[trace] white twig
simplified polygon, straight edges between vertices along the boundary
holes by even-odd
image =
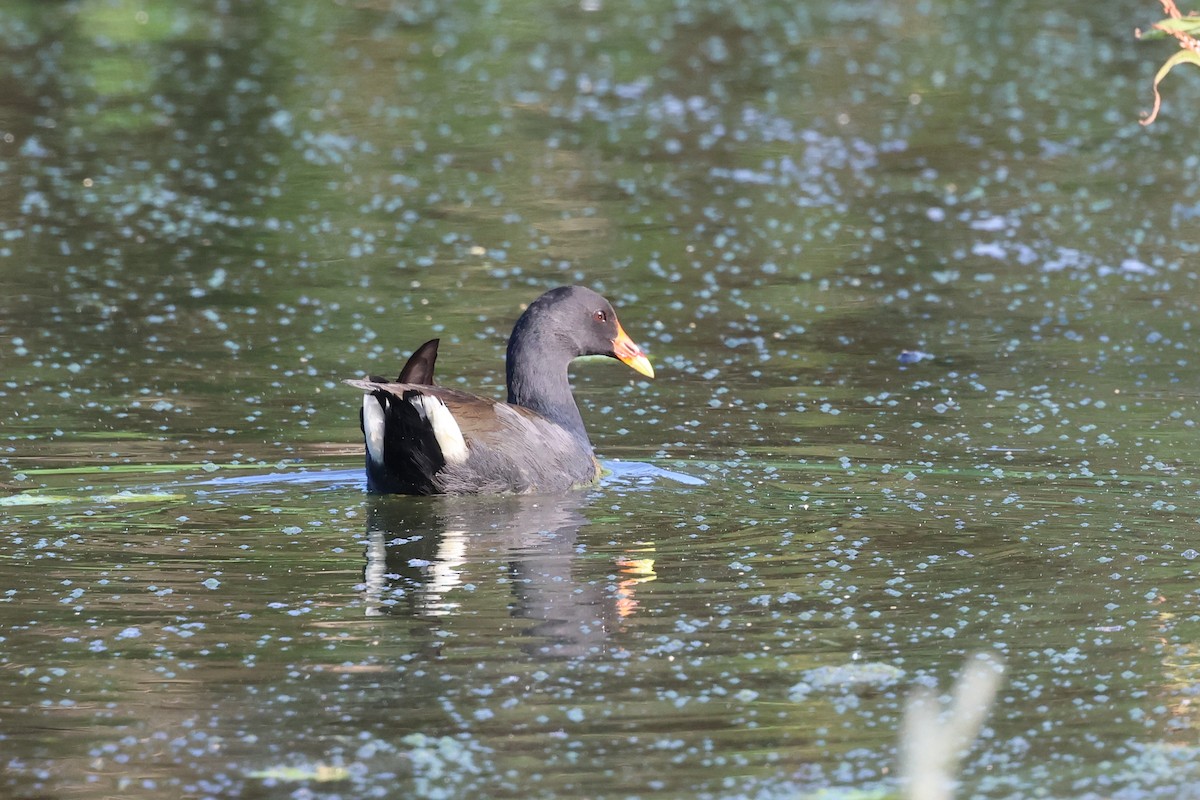
[[[998,657],[988,654],[977,654],[969,658],[953,687],[951,702],[944,711],[936,693],[930,689],[918,688],[910,692],[901,730],[900,763],[904,784],[904,796],[909,800],[953,800],[958,763],[974,742],[993,704],[1004,670],[1003,663]]]

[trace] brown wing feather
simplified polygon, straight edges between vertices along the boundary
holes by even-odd
[[[434,372],[440,339],[434,339],[424,343],[412,354],[402,369],[395,383],[406,384],[434,385]]]
[[[559,491],[596,480],[599,469],[588,444],[579,440],[560,426],[523,407],[507,404],[447,387],[357,380],[347,380],[347,384],[371,393],[385,393],[399,401],[414,392],[437,398],[444,403],[458,425],[470,454],[463,464],[443,464],[432,480],[441,490],[450,493],[513,491]]]

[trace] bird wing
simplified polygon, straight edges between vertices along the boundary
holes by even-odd
[[[588,447],[561,427],[530,410],[446,387],[347,379],[347,384],[363,390],[382,407],[382,469],[404,486],[432,487],[443,492],[529,491],[534,489],[563,488],[596,480],[598,467]],[[364,429],[370,450],[371,432]]]
[[[395,383],[406,384],[434,385],[434,369],[438,353],[439,339],[434,339],[424,343],[412,354],[402,369]]]

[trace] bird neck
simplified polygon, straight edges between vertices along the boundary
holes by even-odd
[[[590,443],[569,382],[568,369],[571,358],[567,355],[538,352],[523,343],[522,338],[514,335],[509,344],[506,363],[508,402],[527,408],[562,427],[590,447]]]

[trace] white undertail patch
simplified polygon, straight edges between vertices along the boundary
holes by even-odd
[[[363,421],[364,435],[367,453],[372,462],[380,467],[384,464],[384,448],[385,414],[382,404],[373,394],[365,394],[363,398]]]
[[[433,395],[413,394],[408,399],[418,412],[430,425],[445,461],[450,464],[457,464],[465,462],[468,456],[468,448],[460,429],[452,414],[443,401]]]

